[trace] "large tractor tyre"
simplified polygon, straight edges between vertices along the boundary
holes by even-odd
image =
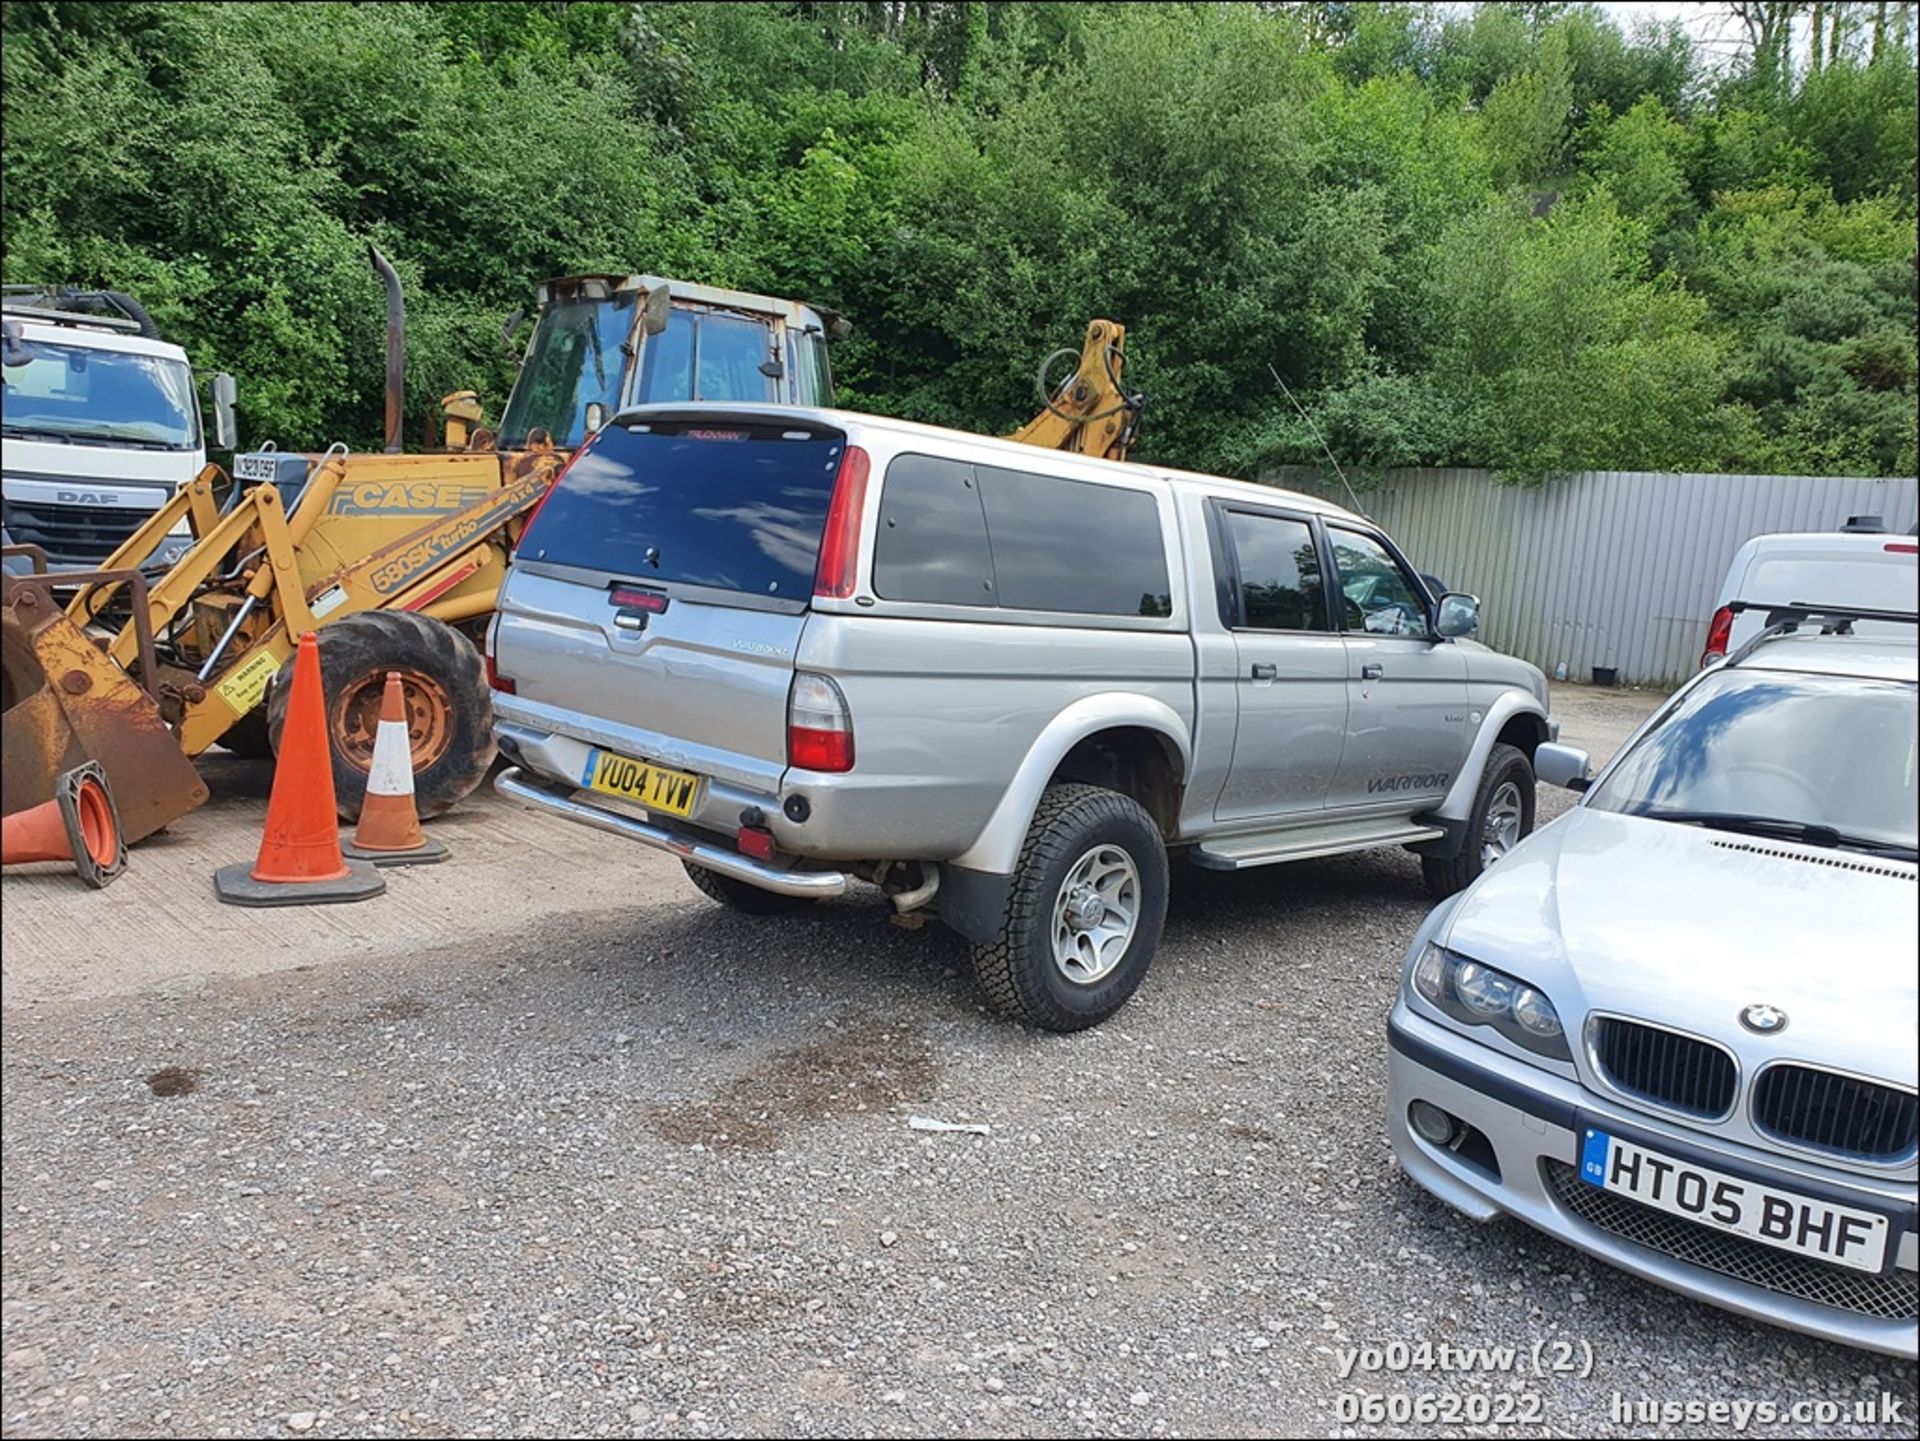
[[[766,916],[785,914],[814,904],[814,897],[788,895],[770,891],[733,877],[720,874],[691,861],[683,861],[683,868],[693,885],[711,899],[729,908],[749,915]]]
[[[324,702],[338,812],[348,822],[359,817],[370,767],[387,672],[398,671],[402,680],[411,750],[416,808],[423,819],[443,813],[481,784],[494,757],[491,696],[480,654],[468,639],[444,623],[405,611],[387,610],[353,614],[317,630]],[[269,734],[278,753],[291,686],[291,660],[275,678],[267,700]]]
[[[239,758],[250,760],[272,759],[274,752],[274,739],[269,730],[267,705],[263,702],[235,723],[221,736],[219,743],[225,750]]]
[[[1124,794],[1085,784],[1059,784],[1046,789],[1026,837],[1000,932],[991,944],[973,947],[974,972],[990,1006],[1048,1030],[1071,1033],[1095,1025],[1120,1009],[1142,982],[1158,945],[1167,909],[1168,861],[1158,826],[1142,807]]]
[[[1536,784],[1532,765],[1526,753],[1502,742],[1493,746],[1488,756],[1459,853],[1452,857],[1423,857],[1423,877],[1433,898],[1442,900],[1468,887],[1533,831],[1536,812]]]

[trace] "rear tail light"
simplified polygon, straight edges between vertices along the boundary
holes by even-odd
[[[823,598],[847,598],[854,594],[860,539],[860,525],[870,467],[870,456],[858,445],[848,445],[843,455],[831,497],[816,570],[814,595]]]
[[[508,694],[517,694],[516,682],[512,678],[501,675],[498,671],[492,653],[485,655],[485,673],[487,683],[490,689]]]
[[[1725,657],[1728,650],[1734,617],[1731,607],[1723,606],[1716,611],[1712,619],[1705,649],[1698,662],[1703,669]]]
[[[844,695],[830,678],[800,671],[795,675],[790,692],[788,715],[788,762],[793,767],[820,772],[841,773],[852,770],[855,756],[852,720]]]
[[[1920,544],[1912,542],[1894,542],[1885,544],[1884,551],[1891,553],[1920,555]]]

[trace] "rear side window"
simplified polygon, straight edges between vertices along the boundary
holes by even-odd
[[[722,424],[648,429],[607,426],[579,453],[521,540],[517,553],[531,559],[637,579],[678,582],[801,602],[810,597],[832,489],[846,441],[838,432],[773,425]]]
[[[1232,622],[1239,627],[1260,630],[1329,631],[1323,571],[1311,526],[1305,521],[1278,516],[1235,511],[1226,513],[1225,520],[1238,574],[1238,614]]]
[[[986,514],[1000,604],[1011,608],[1116,615],[1166,616],[1171,614],[1170,591],[1157,503],[1150,493],[1065,480],[1026,472],[981,466],[976,468]]]
[[[909,454],[898,458],[888,467],[875,546],[873,579],[876,595],[889,599],[930,603],[994,605],[994,568],[985,518],[972,465]]]
[[[875,547],[875,593],[889,599],[1085,614],[1165,617],[1171,614],[1171,599],[1158,506],[1152,494],[1019,471],[904,455],[889,465]]]

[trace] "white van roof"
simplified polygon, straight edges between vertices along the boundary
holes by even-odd
[[[1792,532],[1756,536],[1745,543],[1736,554],[1726,576],[1717,607],[1739,600],[1768,604],[1846,605],[1905,611],[1920,610],[1920,539],[1884,533],[1836,532]]]
[[[42,343],[187,361],[186,353],[181,346],[161,339],[145,337],[122,329],[88,322],[90,317],[78,314],[56,320],[21,314],[17,309],[6,311],[7,322],[18,327],[22,339],[29,343]]]

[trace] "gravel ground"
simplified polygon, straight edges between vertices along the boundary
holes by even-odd
[[[679,879],[652,884],[624,910],[522,924],[430,950],[411,943],[253,976],[197,974],[110,996],[8,988],[4,1038],[4,1428],[6,1435],[1435,1434],[1434,1425],[1343,1426],[1342,1394],[1475,1395],[1539,1406],[1538,1421],[1496,1434],[1647,1434],[1613,1421],[1610,1399],[1846,1402],[1894,1394],[1907,1416],[1892,1425],[1776,1428],[1775,1434],[1912,1435],[1915,1367],[1772,1330],[1654,1289],[1516,1225],[1472,1226],[1401,1178],[1383,1136],[1384,1022],[1405,940],[1427,907],[1415,860],[1396,851],[1233,876],[1185,875],[1149,983],[1117,1019],[1080,1037],[1039,1035],[978,1012],[957,938],[890,927],[871,892],[770,923],[720,912]],[[1592,1346],[1587,1378],[1478,1371],[1341,1377],[1339,1348],[1399,1341],[1528,1347],[1540,1339]],[[1645,697],[1570,694],[1560,707],[1568,738],[1606,752],[1649,707]],[[987,1136],[912,1131],[910,1114],[989,1125]]]

